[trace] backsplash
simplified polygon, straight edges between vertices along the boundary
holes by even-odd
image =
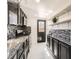
[[[52,29],[71,29],[71,21],[70,20],[68,21],[56,24],[52,26]]]

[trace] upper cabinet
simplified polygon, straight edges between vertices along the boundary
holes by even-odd
[[[20,7],[18,3],[8,2],[8,24],[21,25],[25,25],[25,23],[24,22],[27,18],[24,12],[23,11]]]

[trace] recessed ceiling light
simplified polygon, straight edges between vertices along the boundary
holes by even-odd
[[[37,3],[41,2],[39,1],[41,0],[36,0]]]
[[[49,9],[49,13],[52,13],[54,11],[50,10]]]

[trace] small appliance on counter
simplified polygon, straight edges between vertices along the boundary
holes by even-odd
[[[17,26],[17,36],[22,35],[30,35],[31,31],[31,27],[29,26],[24,25],[20,26]]]

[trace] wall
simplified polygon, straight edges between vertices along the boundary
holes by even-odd
[[[58,22],[67,21],[65,20],[70,20],[71,18],[71,11],[67,12],[64,14],[58,17],[59,21],[58,19]]]
[[[71,20],[70,22],[71,18],[71,11],[68,12],[58,17],[58,19],[57,23],[54,24],[52,21],[52,20],[51,18],[48,22],[47,20],[47,28],[48,26],[51,30],[51,28],[56,29],[71,29]],[[48,28],[48,30],[49,30],[49,29]]]
[[[35,17],[29,17],[31,18],[27,18],[27,26],[31,26],[31,30],[30,39],[30,43],[31,47],[36,45],[37,43],[37,20],[41,18]],[[42,18],[41,20],[43,20]]]
[[[30,45],[33,46],[37,44],[37,18],[33,17],[32,18],[28,18],[27,21],[27,26],[31,26],[31,30],[30,39]]]

